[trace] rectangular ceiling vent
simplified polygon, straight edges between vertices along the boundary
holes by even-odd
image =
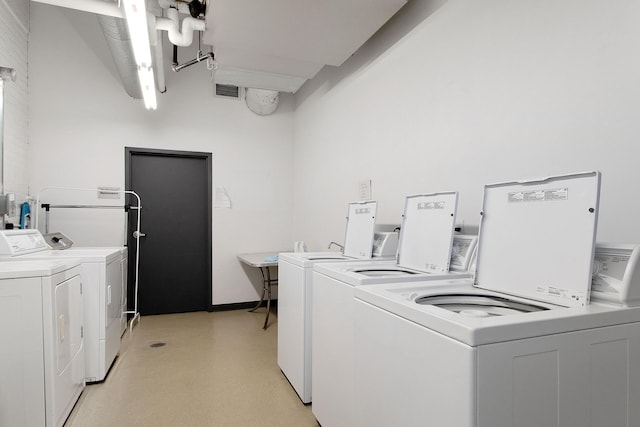
[[[215,84],[215,95],[222,97],[239,99],[240,95],[240,91],[239,87],[234,85],[220,84]]]

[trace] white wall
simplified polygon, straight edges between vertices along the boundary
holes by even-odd
[[[213,153],[214,186],[225,186],[231,198],[233,209],[214,209],[213,234],[213,305],[257,300],[258,296],[257,272],[244,270],[236,258],[239,253],[288,249],[292,246],[291,223],[292,142],[293,102],[292,97],[282,96],[278,111],[273,116],[263,117],[251,113],[242,101],[214,98],[210,75],[204,64],[193,65],[177,74],[167,69],[167,92],[158,97],[158,111],[146,111],[142,101],[128,98],[117,76],[95,16],[34,3],[31,12],[30,69],[30,131],[31,189],[34,194],[49,186],[89,187],[108,186],[124,188],[124,147],[145,147]],[[50,213],[52,228],[67,233],[81,245],[109,245],[122,243],[122,215],[111,212],[98,213],[92,211],[81,217],[79,212],[59,211]],[[92,202],[93,193],[66,195],[56,191],[43,193],[43,201],[80,203]],[[195,51],[180,49],[180,61],[195,57]],[[167,44],[165,64],[170,64],[170,48]]]
[[[600,1],[452,0],[445,2],[413,1],[340,69],[326,68],[297,94],[294,124],[294,240],[305,240],[311,249],[324,249],[330,240],[343,240],[345,204],[357,198],[358,180],[372,178],[373,198],[379,201],[378,223],[399,223],[405,194],[457,189],[460,193],[458,221],[466,226],[478,225],[483,184],[589,170],[600,170],[603,174],[598,240],[640,242],[639,200],[637,186],[640,181],[640,56],[640,28],[637,24],[640,2],[629,0]]]
[[[635,22],[640,3],[629,0],[595,1],[455,0],[413,1],[341,68],[327,67],[297,94],[294,114],[291,98],[284,97],[276,116],[256,117],[240,102],[213,98],[204,67],[194,66],[177,75],[167,72],[169,92],[159,97],[159,111],[148,112],[124,93],[95,22],[81,14],[36,4],[32,7],[30,57],[30,89],[31,193],[45,186],[124,186],[124,146],[133,146],[213,152],[214,156],[214,185],[227,187],[235,208],[214,211],[214,304],[255,300],[257,291],[235,259],[237,253],[289,248],[293,240],[305,240],[311,250],[324,249],[330,240],[343,240],[346,203],[357,198],[358,180],[372,178],[374,198],[380,201],[378,223],[399,223],[405,194],[455,189],[460,192],[459,221],[470,228],[477,224],[483,183],[594,169],[604,172],[598,240],[640,241],[640,225],[634,216],[640,204],[634,190],[640,176],[636,163],[640,150],[640,59],[635,54],[640,46],[640,29]],[[110,232],[97,232],[92,237],[106,239]]]
[[[10,193],[16,193],[16,201],[24,201],[28,192],[28,85],[27,61],[29,18],[29,2],[17,0],[0,0],[0,66],[14,68],[17,72],[17,82],[6,81],[4,85],[4,191]],[[19,219],[17,217],[7,218],[11,222]]]

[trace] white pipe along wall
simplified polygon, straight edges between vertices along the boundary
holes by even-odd
[[[180,46],[190,46],[193,41],[193,31],[205,31],[205,22],[201,20],[189,17],[184,18],[182,22],[182,30],[179,29],[179,14],[178,10],[171,8],[166,10],[167,18],[158,18],[152,15],[150,17],[150,25],[158,30],[162,30],[167,31],[169,40],[175,45]]]
[[[151,29],[168,31],[169,40],[174,44],[180,46],[190,46],[193,40],[193,31],[204,31],[206,27],[205,21],[190,17],[183,18],[182,29],[180,31],[180,23],[179,12],[176,8],[168,7],[166,11],[167,18],[159,18],[149,13],[149,26]],[[118,4],[99,0],[32,0],[37,2],[62,7],[103,15],[121,18],[125,18],[123,10],[118,7]],[[151,37],[153,37],[153,31],[150,31]]]
[[[148,11],[149,38],[155,60],[155,67],[157,88],[160,93],[166,92],[166,83],[163,64],[164,60],[162,45],[162,38],[157,31],[167,31],[169,40],[175,45],[183,47],[192,45],[194,31],[204,31],[206,27],[205,21],[190,17],[184,17],[181,31],[179,27],[180,19],[178,11],[189,14],[189,7],[185,3],[165,0],[161,0],[151,4]],[[99,0],[33,0],[41,3],[78,10],[105,16],[124,19],[124,11],[118,7],[118,4]],[[128,66],[127,61],[133,62],[130,50],[123,47],[111,47],[117,51],[114,55],[115,61],[119,62],[120,72],[126,92],[134,98],[138,99],[142,98],[134,63]],[[112,23],[103,20],[100,24],[109,28],[118,23]],[[168,18],[156,17],[163,14],[164,8]],[[113,37],[113,30],[108,35],[105,31],[105,37]],[[127,67],[134,67],[129,71]]]

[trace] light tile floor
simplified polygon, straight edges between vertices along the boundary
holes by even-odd
[[[135,426],[318,426],[309,405],[304,405],[277,366],[277,319],[272,312],[269,329],[263,330],[264,313],[263,309],[255,313],[240,310],[212,313],[202,312],[141,317],[140,323],[134,327],[131,336],[128,331],[123,338],[121,351],[105,381],[101,383],[87,386],[66,423],[67,427]],[[157,343],[166,343],[161,347],[151,347]]]

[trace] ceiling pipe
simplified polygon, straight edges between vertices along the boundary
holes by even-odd
[[[178,64],[175,60],[172,66],[173,71],[178,72],[181,70],[204,60],[214,60],[214,54],[215,53],[211,52],[204,54],[200,50],[195,58],[182,64]]]
[[[127,31],[122,22],[115,18],[125,19],[124,11],[118,7],[119,3],[100,0],[32,0],[41,3],[83,11],[97,14],[118,71],[126,92],[134,99],[142,98],[138,81],[137,67],[133,58]],[[158,16],[163,8],[167,9],[167,18],[157,17],[153,13],[148,14],[150,33],[150,43],[153,48],[155,63],[156,86],[160,93],[166,93],[166,85],[163,62],[162,38],[158,32],[162,30],[167,31],[169,40],[175,45],[182,46],[188,46],[193,43],[193,31],[204,31],[206,27],[204,20],[188,17],[183,19],[181,31],[180,24],[179,11],[185,14],[190,15],[189,3],[173,0],[159,0],[155,8],[150,7]],[[210,57],[198,55],[196,59],[181,68]]]
[[[204,31],[206,27],[205,21],[189,17],[184,18],[182,22],[182,30],[179,29],[180,22],[179,17],[179,13],[177,9],[171,8],[166,11],[167,18],[159,18],[155,17],[151,18],[151,24],[158,30],[164,30],[168,32],[168,38],[174,45],[181,46],[190,46],[193,41],[193,31]]]
[[[193,42],[193,31],[203,31],[207,28],[204,20],[188,17],[184,18],[182,24],[182,30],[179,29],[180,22],[178,9],[170,8],[167,11],[167,18],[156,17],[155,15],[151,15],[150,28],[154,29],[167,31],[169,38],[173,44],[180,46],[188,46]],[[124,19],[124,11],[119,8],[118,4],[99,0],[32,0],[40,3],[67,8]],[[188,5],[184,5],[187,7],[186,12],[188,14]]]
[[[187,2],[174,0],[158,0],[159,6],[163,9],[175,8],[181,13],[188,15],[190,14],[189,5]]]
[[[112,55],[113,60],[125,90],[130,97],[134,99],[142,99],[143,97],[137,74],[137,65],[135,62],[133,50],[131,46],[131,39],[124,19],[116,18],[111,16],[97,15],[98,21],[102,29],[107,44]]]
[[[126,65],[125,60],[133,64],[131,46],[121,46],[127,32],[122,32],[121,26],[115,22],[110,22],[108,17],[125,19],[124,11],[118,7],[119,2],[115,3],[99,0],[32,0],[41,3],[83,11],[104,16],[100,23],[107,27],[118,27],[117,31],[104,31],[118,71],[128,94],[134,98],[141,98],[137,75],[137,66]],[[156,15],[150,13],[148,17],[150,24],[150,44],[154,47],[156,79],[157,89],[162,93],[166,92],[166,84],[163,64],[162,39],[158,31],[163,30],[168,32],[168,36],[174,45],[189,46],[193,40],[193,31],[204,31],[206,26],[203,20],[188,17],[183,20],[182,33],[179,29],[179,11],[173,8],[167,11],[168,18],[157,18]],[[159,8],[168,8],[172,6],[189,15],[189,7],[187,3],[173,0],[159,0]],[[157,5],[153,11],[160,15]],[[125,61],[121,61],[118,57],[123,57]]]

